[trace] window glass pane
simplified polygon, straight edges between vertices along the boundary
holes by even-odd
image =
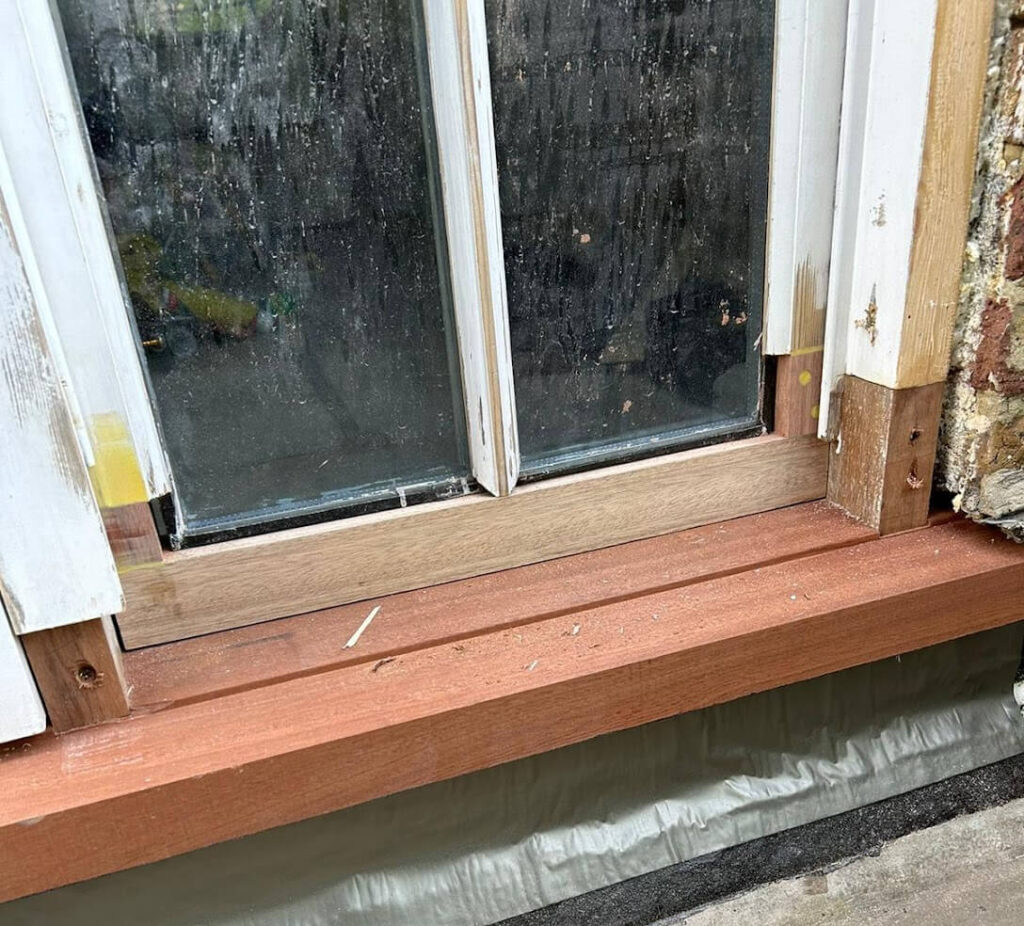
[[[524,471],[537,473],[697,441],[758,426],[761,365],[759,351],[767,179],[773,3],[763,0],[485,0],[516,393]]]
[[[435,201],[433,135],[417,0],[59,0],[69,51],[136,320],[146,351],[155,397],[188,530],[201,532],[348,503],[464,490],[467,472],[462,409],[448,317],[447,272]]]

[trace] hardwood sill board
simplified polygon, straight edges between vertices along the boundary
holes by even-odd
[[[447,642],[456,642],[485,633],[685,586],[877,538],[876,532],[824,502],[812,502],[453,582],[127,652],[124,659],[134,710],[155,710],[348,665],[376,661]],[[344,646],[376,604],[382,608],[353,648]]]
[[[42,736],[6,750],[0,759],[0,859],[0,901],[155,860],[610,732],[1013,622],[1024,614],[1024,550],[982,527],[957,521],[791,559],[479,633],[403,652],[386,663],[359,661],[229,693],[194,699],[58,738]],[[768,552],[768,538],[753,536],[750,544]]]

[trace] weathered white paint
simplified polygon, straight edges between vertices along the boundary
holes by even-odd
[[[13,632],[3,608],[0,603],[0,744],[41,732],[46,728],[46,715],[33,678],[20,644]]]
[[[828,298],[831,310],[826,321],[826,341],[819,432],[825,436],[831,392],[844,372],[896,388],[917,198],[928,111],[932,59],[938,0],[850,0],[836,201]]]
[[[802,343],[795,310],[801,298],[810,302],[814,312],[824,314],[827,294],[838,149],[848,0],[778,0],[776,11],[776,35],[768,225],[764,349],[766,354],[787,354],[813,345]]]
[[[134,463],[149,498],[170,490],[168,470],[149,399],[137,344],[99,198],[91,155],[50,4],[41,0],[3,0],[0,4],[0,31],[4,46],[0,61],[0,134],[24,212],[29,238],[21,247],[32,246],[87,431],[101,466],[119,468],[106,482],[125,489],[111,504],[137,502],[139,479],[126,478],[126,469]],[[115,431],[123,432],[123,440],[114,449],[104,445]]]
[[[424,5],[443,200],[472,467],[475,478],[492,494],[507,495],[518,478],[519,458],[494,137],[483,0],[437,0]]]
[[[108,615],[123,609],[121,587],[57,365],[47,335],[50,326],[44,319],[45,297],[37,303],[29,282],[37,277],[30,248],[23,249],[27,233],[4,153],[0,145],[0,595],[15,632],[26,633]]]

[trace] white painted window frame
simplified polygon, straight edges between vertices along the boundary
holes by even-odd
[[[828,284],[840,124],[848,0],[779,0],[776,9],[775,71],[773,85],[772,128],[765,286],[764,353],[771,356],[821,350]]]
[[[80,430],[95,485],[105,507],[136,503],[170,491],[170,474],[150,401],[136,337],[111,245],[83,120],[49,4],[46,0],[3,0],[0,4],[0,35],[4,36],[0,67],[0,137],[23,209],[28,238],[67,361],[71,386],[81,415]]]
[[[899,358],[928,115],[939,0],[850,0],[836,195],[829,284],[819,436],[826,437],[834,395],[842,376],[848,373],[891,388],[899,387]]]
[[[9,623],[2,605],[0,605],[0,744],[39,733],[46,729],[46,714],[32,675],[20,643]]]

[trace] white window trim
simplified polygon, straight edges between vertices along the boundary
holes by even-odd
[[[46,714],[32,674],[17,636],[13,632],[1,604],[0,607],[0,744],[42,732],[46,727]]]
[[[112,250],[82,117],[49,3],[42,0],[6,0],[0,4],[0,32],[4,37],[4,53],[0,57],[0,137],[23,209],[30,245],[52,310],[53,320],[67,359],[71,385],[82,416],[80,428],[88,445],[83,448],[104,508],[135,503],[167,493],[171,487],[169,471],[149,397],[136,338]]]
[[[121,587],[67,396],[68,391],[46,293],[42,286],[4,150],[0,145],[0,369],[5,373],[0,379],[0,595],[14,631],[22,634],[118,613],[124,605]]]
[[[775,70],[773,88],[771,155],[765,297],[764,350],[769,356],[820,350],[824,342],[824,322],[828,282],[839,135],[848,0],[778,0],[776,11]]]
[[[851,374],[891,388],[899,387],[899,361],[928,114],[939,0],[850,0],[836,199],[831,259],[819,436],[826,437],[834,391],[843,375]]]

